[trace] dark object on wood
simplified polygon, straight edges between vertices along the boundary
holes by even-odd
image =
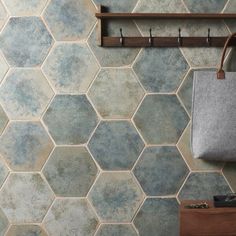
[[[214,206],[217,207],[236,207],[236,194],[231,194],[227,195],[218,195],[213,197],[214,201]]]
[[[179,214],[180,212],[180,236],[236,236],[236,208],[215,208],[212,201],[198,200],[200,201],[182,201],[180,207]],[[189,209],[185,208],[186,205],[195,204],[200,202],[205,202],[209,205],[209,209]]]
[[[111,37],[106,34],[106,20],[123,19],[155,19],[169,19],[173,20],[178,19],[189,19],[187,20],[196,19],[209,19],[213,20],[232,19],[236,19],[236,14],[216,13],[200,14],[202,13],[107,13],[104,6],[99,6],[99,12],[95,14],[99,21],[97,26],[98,30],[98,45],[105,47],[223,47],[227,38],[228,37],[214,37],[210,36],[210,29],[206,30],[206,37],[182,37],[180,33],[182,29],[176,29],[176,37],[160,37],[151,35],[151,37],[125,37],[127,36],[119,37]],[[232,39],[229,46],[236,46],[236,39]],[[119,29],[116,30],[119,32]]]

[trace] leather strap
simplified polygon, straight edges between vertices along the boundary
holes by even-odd
[[[236,32],[228,36],[227,40],[226,41],[224,46],[223,51],[221,58],[220,66],[217,72],[217,79],[225,79],[225,73],[223,69],[223,66],[226,52],[229,45],[231,39],[236,36]]]

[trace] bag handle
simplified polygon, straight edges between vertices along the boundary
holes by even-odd
[[[226,41],[224,46],[223,51],[221,58],[220,66],[217,72],[217,79],[225,79],[225,73],[223,69],[223,66],[226,52],[230,42],[232,38],[236,36],[236,32],[232,34],[228,36],[228,37]]]

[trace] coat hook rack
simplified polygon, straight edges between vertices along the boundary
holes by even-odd
[[[161,37],[152,35],[152,29],[150,28],[148,37],[140,37],[124,36],[121,27],[120,32],[120,37],[112,37],[105,34],[105,24],[107,20],[118,19],[130,19],[134,20],[143,19],[162,19],[171,20],[180,19],[184,20],[199,19],[222,20],[231,19],[236,19],[236,14],[216,13],[151,13],[109,13],[104,11],[104,7],[100,5],[99,10],[95,15],[98,19],[98,42],[99,46],[106,47],[223,47],[228,36],[223,37],[211,36],[211,31],[208,27],[208,34],[204,37],[185,37],[181,35],[181,28],[178,29],[178,35],[175,37]],[[230,46],[236,46],[236,38],[233,38],[230,43]]]

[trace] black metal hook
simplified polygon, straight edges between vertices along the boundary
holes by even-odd
[[[122,28],[120,28],[120,43],[122,47],[123,43],[123,37],[124,39],[123,35]]]
[[[153,40],[152,37],[153,39],[152,33],[152,29],[150,27],[149,32],[149,45],[152,46],[152,42]]]
[[[210,32],[210,28],[208,28],[208,35],[206,41],[209,46],[211,42]]]
[[[178,32],[179,30],[178,39],[178,45],[181,46],[182,44],[182,39],[181,32],[181,28],[179,28]]]

